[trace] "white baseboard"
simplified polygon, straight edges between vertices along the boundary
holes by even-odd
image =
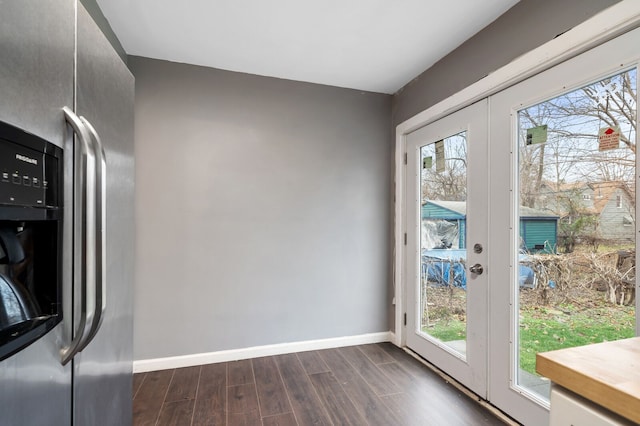
[[[214,363],[231,361],[283,354],[364,344],[387,342],[394,342],[395,337],[393,332],[381,332],[360,335],[287,343],[260,346],[214,352],[133,361],[133,372],[138,373],[194,366]]]

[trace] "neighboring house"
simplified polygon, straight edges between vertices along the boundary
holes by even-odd
[[[422,205],[422,248],[427,249],[462,249],[466,248],[466,201],[448,201],[430,200]],[[526,248],[530,253],[544,250],[554,250],[557,243],[557,230],[558,216],[544,211],[520,206],[520,235],[522,248]]]
[[[594,210],[598,217],[598,224],[597,228],[599,236],[603,239],[608,240],[631,240],[635,239],[635,207],[634,196],[627,186],[621,182],[604,182],[590,185],[592,192],[592,201]]]
[[[536,200],[536,208],[559,216],[561,221],[569,223],[580,215],[592,215],[595,219],[594,233],[600,240],[615,241],[633,240],[634,236],[635,224],[635,204],[633,192],[624,182],[614,181],[605,182],[558,184],[544,182],[539,190],[540,195]]]

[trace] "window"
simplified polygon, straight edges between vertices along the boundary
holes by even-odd
[[[621,208],[622,206],[622,199],[621,195],[617,195],[616,198],[616,206],[617,208]]]

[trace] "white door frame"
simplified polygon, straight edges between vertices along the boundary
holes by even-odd
[[[482,320],[488,317],[488,273],[479,274],[467,273],[465,300],[474,302],[466,304],[465,354],[456,351],[445,343],[429,337],[423,330],[423,307],[419,289],[423,288],[421,269],[422,249],[421,237],[422,229],[422,148],[461,133],[465,132],[466,160],[466,203],[465,248],[467,265],[480,264],[486,266],[488,262],[487,249],[477,252],[473,249],[475,242],[486,248],[488,241],[488,188],[488,118],[489,106],[486,98],[411,133],[407,136],[408,163],[406,167],[408,172],[407,193],[413,195],[405,201],[411,204],[407,209],[407,246],[405,259],[408,271],[414,272],[406,277],[408,289],[406,293],[407,323],[406,343],[413,351],[427,359],[481,397],[486,398],[487,390],[487,362],[488,322]]]
[[[404,324],[404,315],[406,311],[406,283],[404,234],[407,230],[405,206],[406,176],[405,159],[407,134],[471,104],[516,84],[555,65],[580,54],[632,29],[640,26],[640,3],[636,0],[623,0],[556,38],[533,50],[448,98],[396,126],[395,161],[395,194],[393,276],[395,315],[395,325],[393,341],[397,346],[404,347],[406,340],[406,328]]]

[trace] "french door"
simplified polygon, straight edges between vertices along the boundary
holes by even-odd
[[[629,337],[639,333],[636,266],[638,237],[636,203],[638,180],[636,148],[638,60],[640,56],[640,29],[636,29],[459,111],[405,135],[407,160],[405,205],[407,237],[405,256],[406,345],[485,399],[524,424],[546,424],[548,417],[550,383],[535,372],[535,353]]]
[[[631,337],[638,332],[636,287],[637,212],[635,207],[638,182],[636,147],[637,139],[637,66],[640,55],[640,30],[636,29],[490,97],[491,113],[489,118],[492,141],[490,152],[490,253],[489,268],[492,272],[489,290],[490,315],[489,400],[525,424],[538,424],[548,414],[549,382],[535,372],[535,353]]]
[[[488,187],[487,182],[487,101],[483,100],[436,122],[407,135],[407,192],[410,207],[407,211],[407,247],[407,266],[412,282],[407,307],[407,345],[446,371],[479,395],[486,396],[487,314],[487,275],[484,271],[487,260]]]

